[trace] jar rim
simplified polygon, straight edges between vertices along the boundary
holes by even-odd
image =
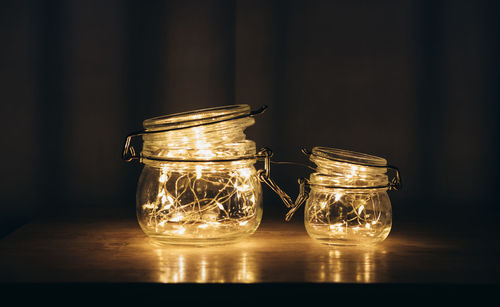
[[[246,104],[239,104],[235,105],[229,105],[195,110],[160,116],[147,119],[143,121],[143,125],[146,131],[165,130],[174,130],[194,127],[213,123],[217,123],[243,117],[243,116],[250,115],[250,106]]]
[[[312,155],[329,160],[333,161],[349,163],[367,166],[387,166],[387,160],[383,158],[376,156],[358,152],[341,149],[333,148],[329,147],[317,146],[312,149]]]

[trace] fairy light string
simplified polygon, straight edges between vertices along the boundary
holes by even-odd
[[[139,181],[137,197],[137,212],[139,222],[144,232],[154,238],[166,243],[195,244],[210,244],[214,242],[230,241],[253,233],[260,223],[262,212],[262,192],[257,172],[254,166],[257,160],[255,142],[247,140],[243,130],[254,123],[253,114],[247,105],[235,105],[183,113],[146,120],[144,124],[145,131],[138,134],[144,140],[139,158],[145,165]],[[130,152],[131,142],[127,140],[124,153]],[[125,159],[130,160],[129,155],[124,155]]]
[[[210,237],[210,235],[220,235],[220,231],[230,232],[252,226],[250,222],[256,217],[257,211],[256,206],[260,191],[255,175],[255,170],[248,166],[240,165],[238,168],[221,172],[207,166],[197,165],[193,166],[177,165],[170,163],[162,166],[156,196],[152,202],[142,204],[142,213],[147,222],[144,226],[157,233],[168,235],[190,235],[194,237]]]
[[[305,208],[305,223],[307,231],[312,237],[329,244],[345,244],[374,243],[386,238],[390,231],[392,223],[392,213],[389,199],[386,191],[394,186],[390,183],[386,172],[388,168],[396,168],[387,166],[386,160],[378,157],[340,150],[321,147],[315,147],[309,158],[317,165],[317,171],[311,175],[309,181],[311,190]],[[356,164],[358,160],[372,161],[373,165],[365,166]],[[399,172],[395,175],[398,180],[393,189],[399,188]]]

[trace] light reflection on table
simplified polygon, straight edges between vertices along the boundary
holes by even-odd
[[[450,282],[495,280],[499,267],[496,255],[481,245],[481,241],[461,240],[461,237],[441,238],[433,234],[400,232],[389,236],[387,240],[377,245],[364,247],[333,247],[320,244],[312,240],[305,231],[302,223],[267,222],[262,225],[255,234],[236,244],[211,247],[193,247],[167,246],[160,248],[153,246],[133,219],[81,219],[29,224],[0,241],[0,281],[92,282],[230,283],[308,282],[360,283],[401,282]]]
[[[248,258],[249,251],[235,248],[230,246],[224,247],[206,247],[202,248],[190,247],[174,247],[168,248],[155,248],[158,259],[158,281],[164,283],[182,283],[186,282],[207,283],[222,283],[226,282],[237,283],[252,283],[258,280],[259,266],[254,257]]]
[[[154,248],[158,261],[158,281],[164,283],[183,283],[187,282],[204,283],[252,283],[261,281],[294,282],[299,282],[304,280],[318,282],[359,282],[364,283],[377,282],[385,278],[380,275],[386,271],[387,263],[387,250],[384,244],[363,247],[347,246],[328,246],[317,243],[309,238],[306,234],[302,234],[294,227],[288,232],[282,230],[278,232],[270,231],[259,232],[242,242],[232,245],[209,247],[197,247],[167,246]],[[284,235],[289,238],[288,242],[283,240]]]
[[[315,280],[319,282],[360,282],[365,283],[376,282],[381,278],[376,275],[383,272],[386,265],[386,256],[387,252],[383,246],[353,247],[345,246],[343,247],[329,247],[329,250],[322,253],[318,256],[312,255],[306,261],[308,268],[304,271],[311,275],[305,278],[309,280]]]

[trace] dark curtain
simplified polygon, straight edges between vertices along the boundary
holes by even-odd
[[[407,219],[448,219],[450,212],[461,212],[479,222],[492,221],[499,211],[496,196],[497,174],[499,170],[498,75],[499,36],[498,1],[242,1],[53,1],[7,0],[0,3],[0,83],[2,147],[0,234],[4,234],[33,217],[45,212],[63,213],[79,207],[120,208],[134,212],[135,189],[141,165],[124,163],[120,158],[124,137],[130,132],[141,128],[141,120],[158,115],[214,106],[245,103],[255,109],[265,104],[270,108],[247,132],[249,138],[274,150],[276,160],[306,162],[299,148],[320,145],[354,150],[381,156],[402,170],[404,190],[391,194],[396,222]],[[292,196],[296,194],[296,178],[308,174],[301,168],[275,166],[273,176]],[[285,211],[277,196],[265,189],[265,218],[281,219]]]

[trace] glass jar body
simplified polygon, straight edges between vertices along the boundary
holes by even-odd
[[[306,203],[304,216],[306,229],[309,235],[320,242],[331,245],[354,245],[373,244],[384,240],[388,236],[392,226],[392,212],[390,200],[388,195],[386,189],[369,189],[365,190],[361,189],[352,190],[325,188],[313,188]]]
[[[246,161],[236,161],[234,162],[177,162],[146,164],[140,176],[136,197],[137,218],[141,227],[145,233],[159,243],[198,245],[223,244],[236,241],[252,234],[259,226],[262,216],[262,194],[260,182],[252,162]]]

